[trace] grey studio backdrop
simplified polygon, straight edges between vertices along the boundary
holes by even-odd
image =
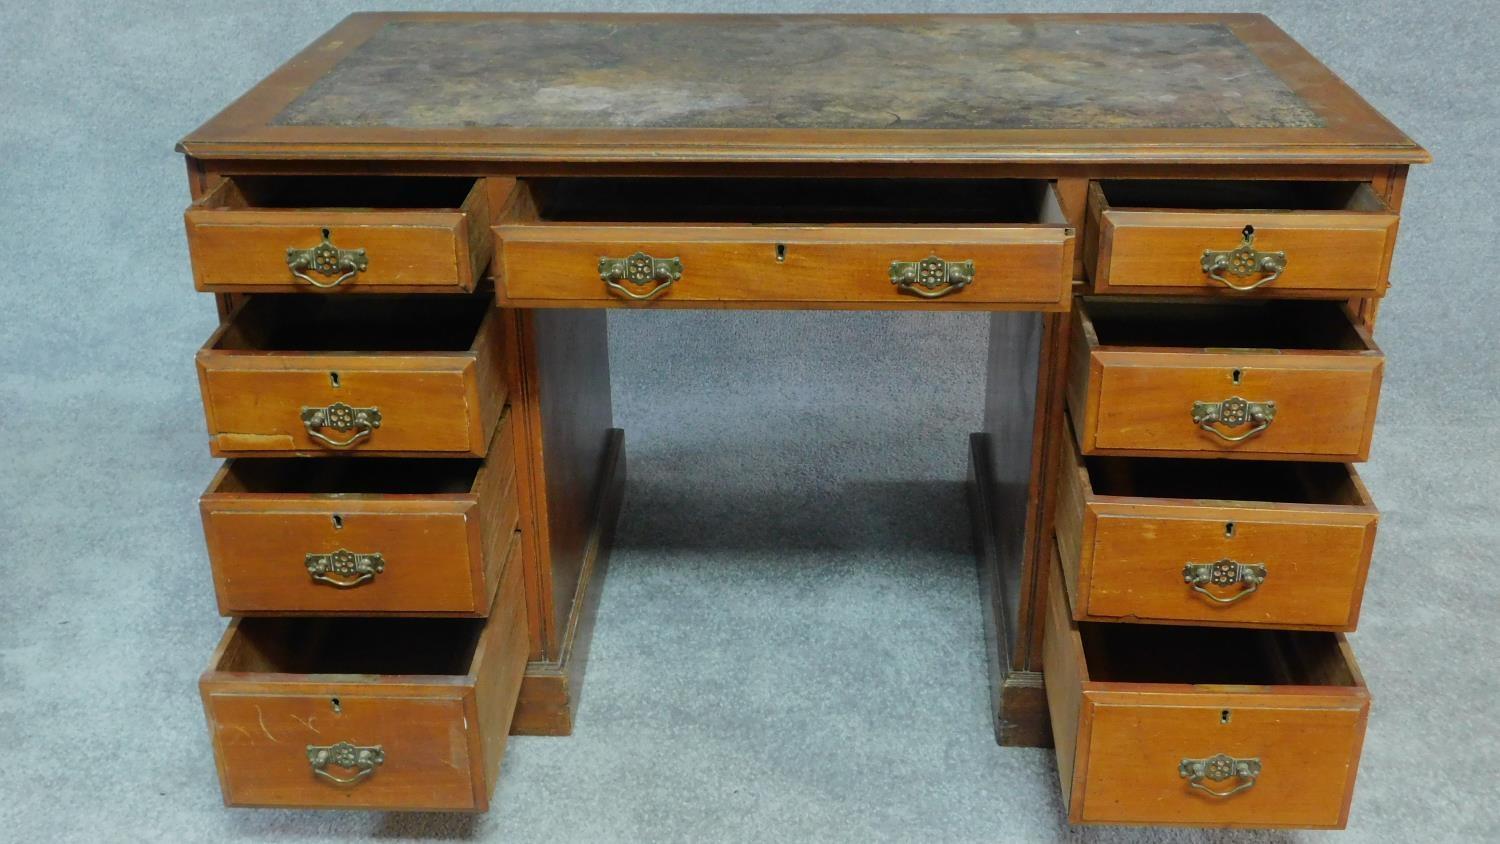
[[[1500,598],[1497,361],[1497,27],[1489,2],[1263,2],[1260,7],[1437,156],[1437,164],[1412,171],[1390,292],[1376,337],[1389,356],[1372,460],[1361,469],[1384,516],[1355,645],[1375,700],[1348,833],[1213,833],[1155,830],[1067,830],[1050,750],[997,748],[991,735],[979,599],[962,488],[967,433],[979,427],[986,317],[954,314],[630,312],[610,315],[616,421],[627,430],[631,479],[574,737],[513,739],[493,810],[484,817],[231,810],[222,807],[195,683],[220,633],[194,500],[212,475],[192,358],[216,321],[211,297],[192,292],[180,215],[188,194],[174,142],[351,10],[450,7],[436,3],[0,3],[0,594],[0,840],[329,840],[360,836],[528,841],[715,840],[1470,840],[1500,837],[1495,777]],[[553,6],[572,11],[1012,11],[1012,4],[589,3]],[[1250,10],[1242,4],[1095,2],[1046,10]]]

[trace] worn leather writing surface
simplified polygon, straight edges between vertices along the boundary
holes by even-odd
[[[946,17],[845,20],[820,18],[766,17],[737,19],[614,19],[538,18],[392,21],[342,59],[274,119],[274,125],[433,129],[453,127],[605,128],[956,129],[1179,128],[1311,128],[1324,122],[1229,29],[1217,23],[1139,23]]]

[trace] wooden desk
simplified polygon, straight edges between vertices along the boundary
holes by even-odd
[[[1072,822],[1341,827],[1346,821],[1370,697],[1342,633],[1355,629],[1378,516],[1351,463],[1367,458],[1384,360],[1371,335],[1388,278],[1407,167],[1429,157],[1264,17],[1247,15],[757,17],[377,14],[352,16],[183,141],[193,202],[185,217],[197,288],[217,295],[224,324],[198,355],[211,450],[229,459],[201,500],[221,612],[235,617],[201,684],[228,804],[485,810],[508,733],[570,733],[625,474],[623,434],[612,426],[604,307],[962,309],[992,311],[984,430],[970,437],[972,498],[992,671],[996,736],[1003,745],[1055,745]]]

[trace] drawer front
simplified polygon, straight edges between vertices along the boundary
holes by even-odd
[[[807,304],[859,307],[991,307],[1013,305],[1042,310],[1064,310],[1070,294],[1073,238],[1058,227],[1000,228],[926,233],[911,229],[712,227],[684,231],[645,227],[624,230],[581,226],[535,232],[500,227],[497,266],[501,301],[519,305],[586,303],[604,305],[645,301],[666,306],[769,306]],[[679,262],[681,277],[638,284],[622,280],[612,287],[600,276],[601,257],[625,258],[638,252]],[[961,286],[949,283],[967,270],[941,266],[945,281],[930,289],[918,283],[906,289],[892,282],[893,264],[922,262],[931,255],[950,262],[972,262],[972,280]]]
[[[1094,354],[1089,372],[1073,376],[1087,378],[1086,407],[1074,407],[1076,418],[1083,419],[1081,444],[1086,454],[1139,453],[1208,454],[1247,457],[1364,460],[1368,455],[1383,369],[1382,358],[1292,353],[1266,354],[1207,351],[1196,353],[1115,352],[1101,349]],[[1235,426],[1206,424],[1195,419],[1195,409],[1205,404],[1222,406],[1237,398],[1250,403],[1274,403],[1274,415],[1258,433],[1249,433],[1261,424],[1252,417]]]
[[[496,510],[489,501],[380,502],[299,500],[244,502],[218,498],[202,502],[203,523],[222,615],[268,612],[390,614],[400,613],[485,615],[488,611],[499,569],[515,550],[518,513],[514,478],[509,480]],[[486,541],[492,531],[497,540],[495,548]],[[493,520],[493,526],[481,526],[485,519]]]
[[[506,564],[491,612],[475,640],[449,636],[422,641],[423,625],[478,625],[470,619],[322,619],[248,618],[232,621],[200,686],[226,805],[404,810],[486,810],[495,786],[528,658],[527,616],[520,560]],[[306,659],[320,648],[345,648],[361,673],[343,674]],[[450,666],[450,674],[396,673],[425,667]],[[290,626],[311,621],[339,625],[315,630]],[[451,665],[467,658],[467,672],[451,673]],[[285,673],[289,661],[300,673]],[[259,636],[243,632],[253,625]],[[369,625],[385,625],[379,634]]]
[[[1333,523],[1303,514],[1244,518],[1245,514],[1204,507],[1201,516],[1143,517],[1139,512],[1095,515],[1090,547],[1081,553],[1088,564],[1087,589],[1077,602],[1087,617],[1312,627],[1347,630],[1355,626],[1375,533],[1374,516],[1357,523]],[[1237,563],[1263,567],[1248,580],[1233,578],[1228,569]],[[1214,563],[1220,563],[1221,582],[1203,581],[1203,576],[1214,577]],[[1197,565],[1190,581],[1186,569]]]
[[[239,472],[283,464],[300,469],[325,461],[251,461],[239,457],[223,466],[199,503],[221,614],[290,613],[424,614],[485,616],[489,611],[501,569],[516,550],[519,513],[512,430],[506,413],[483,463],[468,476],[456,470],[452,478],[471,479],[467,492],[381,494],[359,486],[328,484],[326,492],[297,492],[298,482],[283,475],[248,492]],[[419,461],[418,465],[465,466],[469,461]],[[411,472],[398,463],[387,470],[393,473]],[[431,486],[442,490],[453,481]]]
[[[1137,664],[1170,661],[1170,654],[1155,656],[1166,644],[1146,653],[1108,638],[1115,631],[1127,632],[1141,625],[1100,625],[1090,633],[1103,638],[1094,654],[1124,662],[1145,675],[1117,676],[1090,662],[1062,584],[1062,572],[1054,555],[1046,608],[1043,667],[1064,803],[1071,823],[1178,825],[1204,827],[1289,827],[1342,828],[1346,823],[1369,710],[1369,695],[1343,639],[1322,640],[1325,646],[1305,660],[1326,685],[1294,685],[1210,684],[1148,680],[1158,669]],[[1199,769],[1219,756],[1255,764],[1255,768]],[[1172,628],[1173,636],[1194,636],[1192,628]],[[1193,643],[1176,638],[1172,645],[1190,651]],[[1221,659],[1231,664],[1238,654],[1231,648]]]
[[[1098,493],[1083,459],[1069,446],[1059,473],[1056,538],[1074,617],[1079,620],[1169,622],[1183,624],[1296,627],[1344,631],[1355,629],[1375,539],[1378,513],[1353,468],[1316,465],[1340,479],[1343,498],[1308,504],[1302,500],[1303,491],[1328,482],[1289,473],[1283,498],[1257,501],[1226,501],[1233,480],[1211,487],[1183,487],[1177,499]],[[1158,474],[1169,471],[1154,460],[1122,458],[1140,465],[1139,472]],[[1233,478],[1231,471],[1213,471],[1215,478]]]
[[[465,700],[460,696],[430,698],[375,694],[332,683],[316,694],[207,694],[205,704],[214,733],[225,803],[232,806],[291,806],[302,807],[455,810],[476,808],[472,737],[465,727]],[[341,742],[380,749],[380,763],[355,782],[339,783],[314,771],[309,748],[335,746]],[[324,766],[328,774],[346,780],[359,775],[360,766],[342,767],[331,763]]]
[[[1208,690],[1199,693],[1161,696],[1155,700],[1105,693],[1086,693],[1084,717],[1089,725],[1087,744],[1080,753],[1084,768],[1081,822],[1236,826],[1343,827],[1365,729],[1367,708],[1332,697],[1296,696],[1284,703],[1252,702],[1241,695]],[[1179,770],[1184,759],[1207,759],[1218,754],[1259,761],[1261,771],[1252,787],[1220,799],[1189,786]],[[1203,784],[1223,794],[1246,780],[1230,779]]]
[[[308,209],[262,208],[246,203],[231,180],[222,183],[185,213],[187,237],[197,290],[224,292],[472,292],[491,256],[491,199],[483,180],[477,180],[461,208],[372,210],[328,208]]]
[[[1086,258],[1095,293],[1215,293],[1241,296],[1251,291],[1234,289],[1254,286],[1255,295],[1341,297],[1384,293],[1399,218],[1365,190],[1369,202],[1381,211],[1275,211],[1144,209],[1109,208],[1096,184],[1090,191],[1090,215],[1095,226]],[[1274,277],[1256,264],[1259,256],[1276,255],[1281,267]],[[1223,256],[1218,264],[1204,256]],[[1223,265],[1231,261],[1243,274]]]
[[[268,452],[318,454],[361,453],[441,453],[483,456],[488,432],[482,428],[474,361],[459,359],[441,361],[393,356],[389,360],[332,356],[316,359],[290,354],[200,358],[199,371],[213,454],[221,456]],[[304,411],[337,405],[379,411],[379,425],[317,425],[304,421]],[[338,373],[339,387],[331,386],[332,372]]]

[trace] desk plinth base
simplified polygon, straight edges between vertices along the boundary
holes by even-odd
[[[975,432],[970,439],[970,471],[967,485],[973,526],[988,658],[993,723],[997,742],[1003,746],[1051,747],[1052,741],[1046,696],[1041,672],[1015,669],[1011,665],[1011,649],[1004,612],[1006,606],[1005,583],[1000,571],[1000,554],[996,539],[994,482],[988,457],[989,435]],[[1018,524],[1005,529],[1021,529]]]
[[[605,469],[600,482],[593,520],[574,603],[565,631],[560,659],[553,661],[535,661],[528,664],[511,729],[511,734],[566,736],[572,732],[592,634],[626,482],[626,462],[623,430],[611,429],[606,450]]]

